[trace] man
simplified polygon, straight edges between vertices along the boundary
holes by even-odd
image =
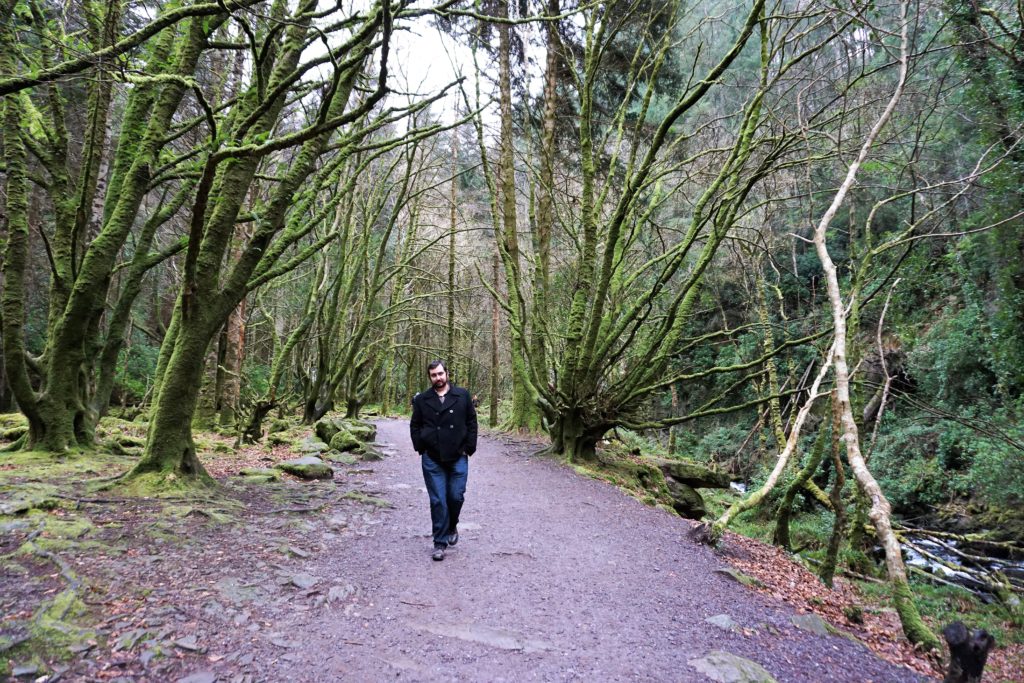
[[[450,383],[446,366],[443,361],[435,360],[428,364],[428,374],[432,387],[415,395],[412,400],[413,407],[410,429],[413,446],[420,455],[424,479],[430,502],[433,540],[433,561],[444,560],[445,550],[458,542],[457,524],[463,503],[468,474],[468,457],[475,453],[477,442],[477,417],[469,392]]]

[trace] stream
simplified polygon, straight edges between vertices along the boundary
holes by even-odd
[[[1002,572],[1013,585],[1019,588],[1024,588],[1024,562],[988,556],[984,556],[984,551],[965,547],[971,544],[963,544],[955,540],[944,540],[940,542],[924,537],[914,539],[914,544],[927,553],[933,555],[950,564],[961,565],[976,572],[989,573]],[[953,569],[907,545],[903,544],[906,565],[919,568],[933,575],[962,586],[984,598],[990,594],[988,585],[970,572]],[[984,561],[964,559],[954,551],[959,550],[973,556],[984,557]]]

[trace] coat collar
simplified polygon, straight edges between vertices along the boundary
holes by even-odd
[[[437,394],[432,387],[426,390],[425,402],[437,409],[450,407],[459,399],[460,395],[455,386],[451,385],[447,393],[443,405],[440,401]]]

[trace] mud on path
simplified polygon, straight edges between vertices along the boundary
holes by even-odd
[[[74,567],[88,585],[104,587],[92,600],[106,615],[100,634],[70,662],[17,680],[238,682],[267,681],[687,681],[734,680],[708,677],[707,658],[721,651],[756,662],[779,681],[918,681],[923,677],[879,659],[862,645],[835,635],[817,635],[793,625],[794,609],[745,587],[718,570],[729,569],[722,557],[689,539],[691,522],[645,506],[608,485],[541,458],[530,457],[530,447],[485,435],[472,459],[459,543],[442,562],[432,562],[428,507],[418,459],[409,446],[406,420],[379,420],[377,443],[390,458],[342,467],[333,482],[281,484],[306,496],[309,505],[275,502],[256,485],[247,486],[247,508],[235,512],[235,524],[218,524],[199,508],[161,535],[134,533],[122,518],[148,519],[145,510],[89,508],[95,529],[90,554],[75,558]],[[58,591],[61,577],[41,559],[34,577],[46,591]],[[15,586],[20,577],[0,577],[3,586]]]

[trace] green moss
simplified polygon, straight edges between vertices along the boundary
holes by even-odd
[[[114,488],[122,495],[144,497],[184,497],[195,496],[203,493],[217,490],[218,486],[215,480],[208,475],[192,477],[183,477],[172,471],[156,471],[154,472],[145,472],[123,479],[110,485],[101,486],[100,489]]]
[[[184,519],[190,517],[199,517],[204,518],[216,524],[228,524],[235,520],[234,516],[227,510],[223,508],[200,507],[186,504],[170,504],[164,506],[163,513],[179,519]]]
[[[391,503],[384,499],[371,496],[354,491],[352,491],[345,494],[343,498],[355,500],[362,503],[380,507],[391,507]]]
[[[5,653],[5,659],[20,664],[33,664],[42,668],[55,661],[66,661],[74,655],[72,648],[96,641],[97,631],[84,626],[79,623],[88,619],[88,609],[73,589],[67,589],[39,606],[28,625],[29,638]]]
[[[932,650],[941,651],[941,643],[921,617],[908,584],[904,583],[897,583],[892,586],[893,596],[893,602],[902,624],[904,633],[909,641],[925,650]]]
[[[0,413],[0,428],[5,429],[16,427],[27,427],[28,424],[27,419],[22,413],[18,412],[12,413]]]

